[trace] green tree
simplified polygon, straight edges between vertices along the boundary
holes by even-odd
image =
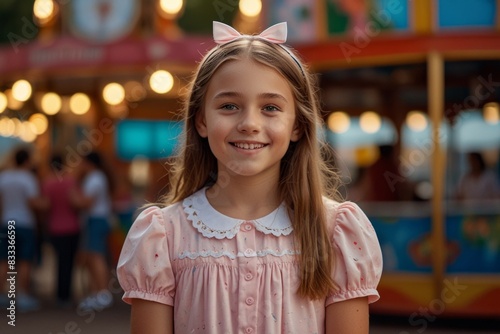
[[[39,31],[33,21],[33,8],[34,0],[0,0],[0,44],[10,44],[16,47],[29,41],[34,39]]]
[[[212,21],[218,21],[232,25],[232,22],[239,9],[238,8],[239,0],[186,0],[184,14],[179,18],[178,23],[179,27],[188,33],[197,34],[204,34],[208,35],[212,33]]]

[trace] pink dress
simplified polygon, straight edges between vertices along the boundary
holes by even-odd
[[[368,297],[369,303],[380,299],[376,289],[382,272],[382,255],[374,229],[365,215],[358,206],[348,201],[341,204],[325,199],[329,220],[329,231],[336,256],[332,275],[340,289],[321,300],[314,301],[299,297],[296,293],[299,282],[299,270],[296,257],[298,251],[293,239],[293,230],[284,205],[262,218],[250,221],[235,219],[221,214],[210,205],[205,195],[205,188],[182,201],[164,208],[151,207],[143,211],[132,226],[123,247],[118,265],[118,279],[125,292],[123,298],[126,303],[134,297],[173,306],[175,333],[324,333],[325,307],[332,303],[359,297]]]

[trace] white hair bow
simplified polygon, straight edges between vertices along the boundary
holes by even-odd
[[[249,35],[242,35],[236,30],[230,26],[220,22],[214,20],[213,25],[213,36],[214,40],[217,44],[222,45],[243,37],[247,36]],[[282,44],[286,42],[287,34],[287,22],[281,22],[270,27],[265,30],[260,34],[252,37],[260,38],[275,44]]]

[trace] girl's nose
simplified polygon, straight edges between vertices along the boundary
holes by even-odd
[[[245,133],[254,133],[259,132],[260,128],[260,124],[259,113],[256,111],[246,111],[242,113],[237,126],[238,131]]]

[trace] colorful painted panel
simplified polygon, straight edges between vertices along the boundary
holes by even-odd
[[[430,217],[409,217],[395,218],[375,217],[368,215],[375,229],[382,249],[385,272],[413,272],[430,273],[432,270],[432,260],[431,237],[430,233],[431,229],[431,221]]]
[[[452,258],[447,268],[447,273],[495,273],[500,274],[500,215],[488,214],[490,215],[454,215],[446,217],[446,234],[450,244],[454,245],[454,252],[451,254]]]
[[[410,25],[409,20],[409,5],[407,1],[397,0],[326,0],[327,24],[328,34],[333,36],[337,35],[352,34],[364,34],[373,37],[383,31],[401,31],[408,30]]]
[[[301,0],[277,0],[269,2],[268,15],[268,25],[270,25],[281,22],[288,22],[288,42],[307,42],[317,40],[318,30],[318,20],[316,17],[317,7],[317,1]]]
[[[438,0],[437,3],[438,20],[437,24],[439,28],[456,28],[479,27],[495,27],[495,18],[497,11],[497,0]]]

